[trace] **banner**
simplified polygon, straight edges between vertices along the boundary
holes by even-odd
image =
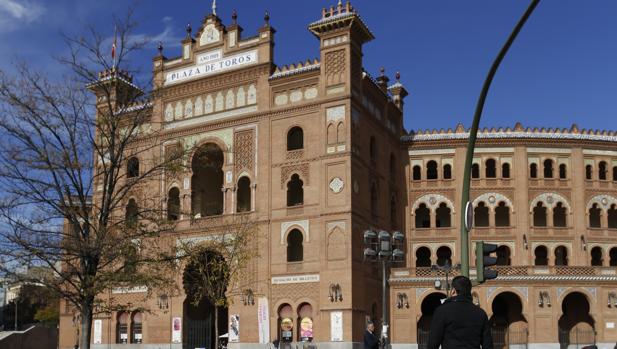
[[[93,344],[101,344],[102,342],[102,320],[98,319],[95,319],[93,325]]]
[[[268,303],[268,299],[264,297],[260,297],[258,300],[258,313],[257,311],[258,321],[259,343],[262,344],[266,344],[270,342],[269,313]]]
[[[172,343],[181,343],[182,341],[182,318],[180,317],[174,317],[172,320]]]
[[[343,313],[340,311],[331,312],[330,326],[331,328],[331,342],[338,342],[343,341]]]
[[[239,316],[238,314],[234,314],[230,316],[229,331],[228,339],[229,343],[234,343],[239,342]]]

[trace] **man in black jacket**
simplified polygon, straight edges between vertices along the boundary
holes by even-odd
[[[375,328],[373,322],[369,321],[366,328],[364,335],[364,349],[378,349],[379,347],[379,341],[375,335],[374,332]]]
[[[440,306],[435,310],[431,324],[427,349],[437,349],[441,346],[442,349],[493,349],[493,344],[490,327],[486,313],[479,307],[473,304],[471,293],[472,283],[467,277],[461,276],[457,276],[452,281],[452,287],[451,296]]]

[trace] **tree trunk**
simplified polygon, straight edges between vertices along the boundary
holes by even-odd
[[[219,347],[219,340],[218,315],[219,307],[215,305],[214,308],[214,313],[215,331],[215,348],[213,349],[218,349]]]
[[[79,349],[89,349],[90,347],[91,338],[92,316],[93,318],[92,311],[92,306],[93,302],[87,300],[83,302],[81,314],[81,330],[79,342]]]

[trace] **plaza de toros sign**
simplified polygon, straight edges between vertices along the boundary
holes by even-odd
[[[216,50],[197,55],[196,60],[197,64],[190,67],[174,70],[166,73],[164,85],[166,86],[226,71],[234,70],[246,66],[258,63],[258,54],[257,50],[249,51],[227,57],[223,57],[222,50]]]

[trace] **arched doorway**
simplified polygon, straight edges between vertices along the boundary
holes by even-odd
[[[492,308],[493,314],[490,319],[491,330],[495,349],[523,347],[527,345],[528,339],[528,329],[527,322],[522,313],[522,302],[517,294],[510,292],[503,292],[495,297],[492,303]]]
[[[207,143],[199,148],[195,153],[193,157],[191,166],[193,174],[191,182],[192,190],[192,215],[200,217],[219,215],[223,214],[223,194],[222,190],[223,184],[223,172],[222,168],[224,161],[224,157],[223,152],[219,146],[213,143]]]
[[[418,321],[417,326],[417,337],[418,349],[426,349],[428,343],[429,333],[431,323],[433,315],[437,307],[441,305],[441,300],[447,297],[444,293],[436,292],[430,294],[423,299],[421,306],[421,311],[422,315]]]
[[[219,336],[227,331],[228,311],[227,307],[218,306],[218,317],[215,313],[215,307],[205,294],[212,292],[203,291],[204,279],[217,280],[227,277],[228,273],[220,265],[223,258],[220,254],[204,249],[194,259],[193,257],[186,267],[183,274],[183,284],[186,297],[183,303],[183,349],[206,348],[216,348],[215,321],[218,323]],[[226,281],[212,282],[218,285],[226,285]],[[218,275],[213,275],[213,270],[216,270]],[[224,289],[220,293],[225,294]]]
[[[590,314],[590,305],[588,299],[583,293],[577,292],[572,292],[565,297],[562,302],[562,315],[558,322],[559,340],[561,349],[571,349],[580,348],[587,345],[595,344],[595,333],[594,320]]]

